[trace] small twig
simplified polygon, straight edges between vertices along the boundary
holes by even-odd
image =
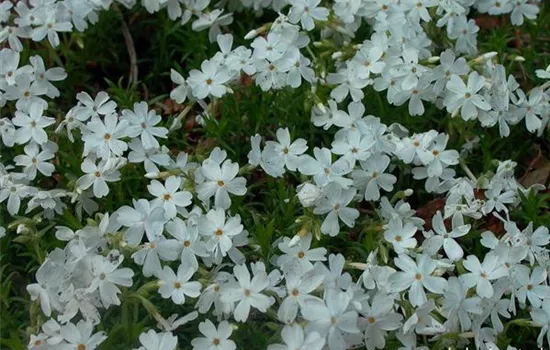
[[[144,95],[143,96],[144,100],[147,101],[149,100],[149,92],[147,88],[146,84],[143,84],[142,82],[143,91]]]
[[[519,183],[523,183],[528,175],[529,175],[530,171],[534,169],[536,164],[542,157],[542,152],[540,148],[538,148],[538,153],[536,157],[530,162],[523,176],[520,178]]]
[[[121,15],[121,27],[130,60],[130,66],[129,79],[128,83],[129,87],[133,87],[137,83],[138,79],[138,74],[137,57],[133,39],[130,32],[122,13],[118,7],[115,8]]]

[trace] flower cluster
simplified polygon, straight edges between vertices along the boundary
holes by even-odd
[[[82,31],[98,20],[98,11],[115,7],[112,0],[30,1],[30,8],[24,2],[0,4],[0,41],[10,46],[0,51],[0,106],[14,110],[14,116],[0,119],[0,146],[15,155],[0,162],[0,200],[14,220],[10,225],[22,238],[52,231],[63,246],[47,254],[27,290],[47,319],[30,338],[28,349],[95,349],[108,338],[104,331],[93,331],[107,313],[130,299],[137,300],[159,324],[149,326],[139,335],[140,350],[174,350],[178,345],[177,328],[187,324],[198,330],[190,343],[193,349],[237,349],[232,333],[255,317],[271,320],[281,338],[267,349],[386,349],[391,342],[401,349],[426,349],[430,345],[495,349],[510,322],[541,329],[537,345],[550,344],[550,234],[547,226],[521,225],[510,215],[526,196],[543,189],[542,185],[523,186],[516,178],[514,160],[496,161],[490,169],[475,175],[468,166],[468,151],[477,146],[474,139],[459,151],[452,148],[451,135],[437,130],[415,131],[366,113],[365,93],[384,94],[390,105],[407,105],[410,116],[423,116],[429,103],[459,122],[477,120],[484,128],[498,125],[500,137],[508,137],[511,126],[524,122],[528,131],[541,135],[550,123],[550,95],[548,82],[525,92],[492,53],[477,54],[477,25],[466,16],[472,11],[494,15],[509,14],[514,26],[537,17],[537,1],[397,0],[364,0],[231,1],[141,0],[150,14],[166,7],[169,17],[184,24],[193,18],[192,31],[209,30],[209,39],[220,47],[216,55],[184,74],[172,69],[170,76],[176,86],[169,95],[174,101],[202,107],[199,120],[212,119],[212,104],[232,91],[243,76],[250,76],[263,92],[311,86],[311,121],[331,142],[310,144],[288,127],[277,128],[274,139],[258,134],[251,136],[248,163],[242,167],[217,146],[206,155],[170,150],[167,145],[186,113],[180,113],[170,126],[143,100],[124,110],[105,92],[76,94],[76,103],[60,121],[48,116],[48,100],[60,96],[54,83],[67,77],[63,68],[46,68],[41,56],[31,56],[27,65],[21,66],[22,38],[40,41],[46,37],[53,48],[60,44],[59,32]],[[254,196],[250,173],[260,171],[273,178],[299,180],[294,200],[303,215],[295,219],[300,230],[262,243],[274,253],[257,260],[258,239],[234,204]],[[230,11],[280,12],[276,20],[248,33],[249,46],[233,47],[233,34],[221,34],[221,26],[232,24],[234,14]],[[374,241],[364,262],[320,246],[319,241],[334,239],[358,224]],[[63,137],[82,153],[74,177],[65,188],[43,189],[39,180],[53,176],[63,155],[55,141]],[[438,197],[443,204],[423,219],[407,201],[414,189],[400,187],[402,177],[419,182],[418,190]],[[122,186],[126,170],[137,172],[148,194],[124,203],[106,203],[116,186]],[[442,28],[452,45],[437,54],[425,28]],[[168,318],[147,298],[152,294],[179,310]],[[363,22],[373,30],[370,39],[352,45]],[[74,226],[45,226],[42,217],[52,220],[67,215]],[[492,218],[502,223],[504,233],[497,234],[481,224]],[[327,49],[330,61],[318,59],[310,47]],[[550,79],[549,68],[536,71],[540,79]],[[131,9],[136,1],[116,0]],[[502,349],[514,350],[514,339]],[[310,39],[318,29],[321,41]]]

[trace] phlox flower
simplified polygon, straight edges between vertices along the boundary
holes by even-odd
[[[184,264],[180,264],[176,274],[170,267],[166,266],[159,272],[157,273],[157,277],[160,279],[159,284],[159,292],[163,298],[171,298],[174,303],[180,305],[185,302],[185,296],[195,298],[200,295],[201,284],[197,281],[189,281],[192,276],[196,271],[194,267]]]
[[[218,328],[209,320],[207,319],[199,324],[199,330],[204,337],[195,338],[190,342],[193,347],[193,350],[236,350],[236,344],[229,338],[231,335],[233,330],[231,326],[226,320],[219,323]]]
[[[416,262],[408,256],[404,254],[400,254],[394,261],[396,266],[402,270],[391,275],[389,280],[391,285],[392,290],[399,292],[404,290],[409,289],[408,296],[410,301],[413,306],[418,306],[422,305],[428,301],[424,288],[433,293],[439,294],[443,294],[447,288],[447,282],[444,278],[431,275],[436,267],[436,262],[425,254],[417,256]]]
[[[238,282],[224,291],[221,297],[223,302],[238,302],[233,313],[235,320],[239,322],[245,322],[248,318],[251,306],[257,309],[261,312],[265,312],[274,302],[272,298],[260,293],[269,286],[269,281],[268,277],[264,271],[257,271],[251,279],[250,273],[246,265],[236,265],[233,269],[233,273]]]
[[[183,209],[191,204],[192,195],[188,191],[180,190],[181,182],[181,177],[177,176],[171,176],[166,179],[164,186],[158,180],[152,180],[150,185],[146,186],[151,194],[156,197],[151,203],[153,207],[163,207],[165,213],[166,219],[170,219],[176,216],[178,209]]]
[[[228,193],[241,196],[246,193],[246,179],[242,177],[236,177],[239,170],[239,165],[226,159],[221,165],[211,159],[207,159],[202,163],[201,172],[207,180],[197,186],[198,197],[203,201],[208,201],[213,195],[215,207],[226,210],[231,206],[231,200]]]

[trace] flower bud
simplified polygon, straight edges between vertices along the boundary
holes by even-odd
[[[313,206],[322,195],[322,190],[317,186],[310,183],[305,183],[299,186],[297,195],[301,204],[305,207],[309,207]]]
[[[150,172],[145,174],[145,177],[149,179],[155,179],[159,178],[159,172]]]
[[[258,36],[259,33],[258,32],[256,29],[254,29],[250,31],[244,36],[246,37],[243,37],[247,40],[253,39]]]

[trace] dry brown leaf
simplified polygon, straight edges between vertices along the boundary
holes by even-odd
[[[546,185],[550,177],[550,160],[541,155],[531,166],[531,167],[522,178],[520,182],[523,186],[527,187],[531,186],[535,184],[539,184]]]

